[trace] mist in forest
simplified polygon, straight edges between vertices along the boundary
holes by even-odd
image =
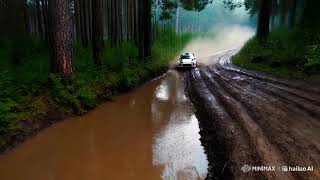
[[[249,39],[253,36],[255,32],[254,29],[248,26],[234,25],[227,25],[227,26],[211,28],[214,33],[213,37],[202,37],[196,38],[189,43],[184,50],[184,52],[192,52],[197,56],[198,62],[206,64],[214,63],[215,62],[210,62],[208,58],[213,55],[226,50],[239,48]]]
[[[229,9],[224,7],[222,1],[216,1],[211,4],[204,10],[200,12],[192,12],[184,10],[181,11],[179,17],[179,32],[188,32],[188,28],[186,28],[190,22],[196,24],[198,29],[195,31],[205,34],[195,38],[186,46],[182,52],[190,52],[194,53],[197,57],[198,61],[203,64],[207,64],[214,63],[209,60],[209,57],[220,52],[231,49],[235,49],[239,48],[248,40],[255,35],[256,18],[251,16],[244,8],[238,8],[234,10]]]
[[[215,31],[217,28],[224,27],[231,25],[249,26],[255,29],[256,25],[257,19],[255,15],[251,16],[248,11],[246,11],[244,7],[238,8],[231,10],[223,3],[223,0],[217,0],[207,5],[205,9],[199,12],[195,11],[188,11],[182,8],[178,8],[172,16],[171,20],[164,22],[168,26],[174,27],[175,31],[180,33],[197,32],[212,32],[213,28]]]

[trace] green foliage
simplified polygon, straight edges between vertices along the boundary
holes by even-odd
[[[55,103],[59,104],[60,106],[60,108],[62,108],[68,112],[72,113],[70,112],[76,111],[80,114],[84,112],[83,107],[82,109],[80,101],[77,98],[74,87],[70,85],[64,85],[64,84],[61,77],[59,75],[51,74],[50,76],[50,80],[51,80],[53,88],[52,87],[51,95]]]
[[[304,65],[305,67],[304,72],[308,73],[309,74],[319,74],[320,72],[320,44],[316,44],[318,45],[311,45],[307,47],[307,51],[306,55],[307,59],[306,63]]]
[[[10,134],[14,133],[13,132],[16,128],[16,124],[14,120],[17,116],[16,112],[15,114],[15,109],[16,109],[18,104],[14,101],[8,98],[8,99],[0,101],[0,147],[4,145],[5,143],[5,138],[7,138]]]
[[[161,0],[163,1],[157,3],[157,6],[161,8],[161,13],[159,19],[162,20],[170,20],[173,16],[173,15],[176,11],[176,10],[179,6],[188,11],[194,11],[199,12],[205,9],[205,7],[212,1],[206,0],[196,0],[198,1],[190,0],[180,0],[178,4],[178,1],[165,0]]]
[[[132,87],[138,82],[139,78],[139,74],[137,73],[141,67],[142,66],[138,66],[140,65],[133,67],[135,68],[129,68],[135,65],[132,64],[134,63],[128,64],[130,63],[127,63],[123,65],[122,70],[121,76],[120,83],[121,84],[126,87]]]
[[[125,42],[121,44],[120,45],[120,46],[116,48],[108,48],[104,53],[104,64],[108,66],[110,68],[114,70],[120,70],[125,67],[130,63],[133,61],[137,61],[138,54],[138,50],[132,42]],[[105,41],[105,44],[109,44],[108,41]]]
[[[319,68],[320,60],[320,35],[319,31],[308,29],[302,29],[297,27],[293,30],[281,29],[276,30],[271,33],[266,42],[262,43],[259,42],[256,37],[248,41],[239,53],[233,59],[234,62],[239,65],[246,68],[255,69],[283,76],[288,76],[300,78],[305,78],[309,76],[316,77],[320,74]]]
[[[0,44],[0,85],[1,89],[0,94],[0,147],[5,144],[5,139],[13,133],[18,127],[18,121],[28,119],[35,117],[40,117],[44,115],[46,110],[42,102],[35,98],[33,98],[39,94],[47,80],[48,70],[49,68],[47,51],[43,42],[35,39],[23,39],[11,41],[2,40]]]
[[[91,48],[82,48],[79,42],[74,41],[75,57],[75,67],[76,71],[70,83],[65,83],[58,74],[49,74],[49,54],[43,41],[35,39],[26,39],[12,42],[8,41],[4,41],[0,42],[0,79],[0,87],[2,88],[0,92],[0,148],[4,147],[8,137],[15,133],[19,127],[19,122],[26,120],[43,118],[50,111],[55,108],[67,113],[81,115],[94,107],[103,99],[110,99],[113,95],[121,90],[134,87],[147,78],[150,74],[168,67],[169,60],[170,62],[191,38],[191,34],[183,35],[178,35],[170,30],[165,30],[156,37],[153,49],[153,56],[150,60],[143,62],[138,58],[138,50],[132,42],[125,42],[121,44],[116,48],[105,47],[103,64],[100,68],[93,64]],[[104,44],[109,44],[107,40]]]
[[[161,32],[160,32],[155,41],[154,47],[153,47],[152,51],[154,62],[148,65],[150,69],[158,69],[165,65],[168,65],[168,62],[172,60],[176,56],[179,51],[183,49],[183,48],[191,39],[194,35],[192,34],[177,34],[173,31],[169,29],[165,29]]]

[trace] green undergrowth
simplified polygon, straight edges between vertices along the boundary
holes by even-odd
[[[81,115],[93,108],[103,100],[111,99],[113,95],[117,94],[121,91],[134,87],[141,83],[154,73],[164,70],[168,67],[169,61],[173,59],[183,48],[192,37],[191,34],[178,35],[167,29],[163,34],[159,34],[154,41],[151,60],[143,61],[138,58],[138,50],[132,42],[124,42],[116,48],[106,47],[104,54],[103,65],[97,68],[93,63],[92,56],[90,48],[82,48],[80,44],[76,41],[74,42],[75,56],[75,72],[70,84],[65,85],[59,75],[49,73],[49,55],[45,42],[35,39],[29,39],[13,41],[0,41],[0,85],[1,89],[0,94],[0,149],[3,149],[6,145],[8,137],[16,133],[22,121],[36,119],[41,119],[45,117],[54,109],[58,109],[62,112],[72,115]],[[107,40],[104,44],[109,44]]]
[[[302,29],[297,27],[291,30],[283,29],[274,30],[264,43],[260,43],[256,37],[249,40],[236,56],[233,57],[233,62],[238,65],[245,68],[267,72],[278,76],[302,79],[313,79],[320,80],[320,31],[318,30]]]

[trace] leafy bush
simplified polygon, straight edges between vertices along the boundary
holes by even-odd
[[[52,84],[51,96],[55,103],[56,103],[62,108],[68,112],[71,113],[71,112],[75,112],[79,114],[81,114],[85,112],[85,110],[81,107],[81,103],[80,102],[75,95],[74,89],[73,86],[69,85],[64,85],[64,84],[61,77],[59,75],[55,74],[51,74],[50,77]]]
[[[138,50],[132,42],[125,42],[121,44],[116,48],[111,48],[109,47],[104,53],[104,64],[110,68],[114,70],[120,70],[123,68],[127,68],[125,67],[129,65],[128,64],[138,60]],[[105,40],[105,44],[109,44],[109,42]]]
[[[0,147],[4,145],[5,143],[5,138],[12,134],[16,127],[17,126],[14,120],[17,116],[16,112],[15,114],[15,109],[16,109],[18,104],[14,101],[8,98],[9,99],[4,100],[3,98],[0,102]]]
[[[320,72],[320,44],[316,44],[318,45],[312,45],[307,47],[307,51],[306,58],[307,56],[307,61],[304,65],[304,72],[308,73],[309,74],[315,74]]]
[[[264,44],[260,43],[256,37],[249,40],[237,55],[232,58],[234,62],[239,65],[246,68],[259,70],[275,74],[282,76],[305,77],[308,75],[316,75],[320,74],[319,67],[320,57],[319,53],[320,39],[320,32],[308,29],[302,29],[297,27],[291,30],[283,29],[273,30]]]

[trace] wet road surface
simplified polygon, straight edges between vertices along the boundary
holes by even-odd
[[[200,128],[201,140],[205,147],[209,162],[209,172],[208,179],[276,179],[280,180],[291,179],[320,179],[320,87],[319,82],[306,82],[289,80],[242,69],[230,63],[230,57],[238,52],[235,49],[211,57],[211,61],[217,63],[213,65],[200,67],[184,73],[188,94],[197,109],[197,116],[200,122]],[[244,164],[259,166],[276,166],[276,172],[242,172],[241,168]],[[292,172],[280,170],[282,166],[303,167],[313,166],[313,171],[307,172]]]
[[[68,119],[49,128],[44,130],[37,135],[6,154],[0,156],[0,180],[7,180],[133,180],[155,180],[159,179],[172,180],[198,180],[206,178],[208,164],[204,150],[200,143],[200,139],[198,121],[194,114],[193,108],[190,101],[185,97],[183,82],[177,71],[169,71],[167,74],[146,84],[130,93],[116,97],[113,102],[107,102],[84,116]]]
[[[306,82],[277,78],[261,73],[242,69],[230,63],[230,57],[235,54],[238,50],[231,50],[202,59],[202,67],[177,72],[172,70],[165,75],[146,84],[130,93],[117,97],[114,102],[109,102],[101,106],[82,117],[72,118],[45,130],[12,151],[0,157],[0,180],[7,180],[88,180],[110,179],[149,180],[163,179],[168,180],[183,180],[214,179],[277,179],[281,180],[292,179],[320,179],[320,87],[319,82]],[[240,169],[244,164],[259,166],[276,166],[276,172],[251,172],[245,173]],[[281,166],[304,167],[313,166],[313,171],[307,172],[286,172],[281,170]],[[197,113],[183,91],[185,87],[188,95],[195,108]]]

